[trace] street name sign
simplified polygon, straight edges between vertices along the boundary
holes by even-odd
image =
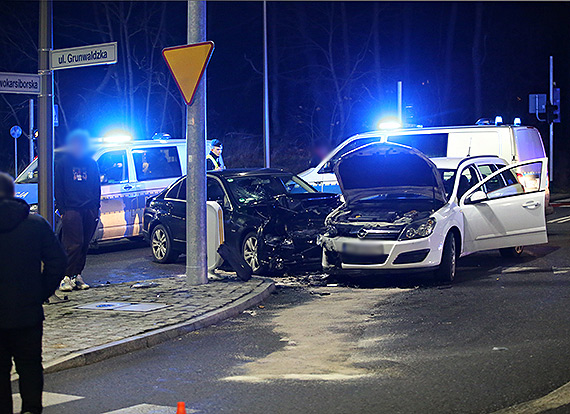
[[[98,65],[109,64],[113,64],[117,62],[117,42],[110,42],[112,43],[98,44],[72,48],[53,50],[50,53],[50,69],[55,70]]]
[[[36,94],[40,94],[40,75],[32,74],[8,73],[0,73],[0,93]]]
[[[210,41],[167,48],[162,51],[163,57],[167,64],[171,73],[174,78],[183,97],[188,106],[192,103],[197,87],[201,80],[214,49],[214,43]]]

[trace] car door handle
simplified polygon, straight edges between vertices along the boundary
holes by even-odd
[[[534,201],[528,201],[521,206],[528,209],[535,209],[539,207],[541,205],[540,202]]]
[[[125,190],[129,190],[133,188],[134,187],[129,184],[126,185],[122,188]]]

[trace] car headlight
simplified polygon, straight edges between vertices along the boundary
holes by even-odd
[[[37,213],[38,211],[38,204],[31,204],[30,207],[30,213]]]
[[[406,240],[422,238],[430,236],[432,234],[436,224],[435,218],[431,217],[430,218],[413,222],[406,227],[400,236],[400,240]]]

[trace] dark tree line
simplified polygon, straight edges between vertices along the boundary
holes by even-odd
[[[568,28],[563,18],[568,13],[569,4],[503,3],[306,2],[269,2],[269,88],[273,164],[296,171],[305,168],[314,148],[331,148],[353,133],[374,129],[380,117],[396,113],[397,82],[403,80],[406,123],[427,125],[472,124],[477,118],[503,115],[507,120],[520,115],[527,124],[537,123],[527,112],[527,94],[547,91],[547,55],[556,54],[559,84],[569,85]],[[54,44],[59,48],[114,41],[119,43],[119,62],[115,65],[56,71],[56,100],[60,107],[60,125],[56,130],[59,141],[71,127],[84,126],[97,136],[110,127],[124,127],[139,137],[149,137],[156,132],[167,132],[176,137],[183,136],[185,107],[160,55],[163,47],[186,43],[186,8],[184,2],[59,2],[54,5]],[[208,37],[217,44],[208,71],[208,136],[222,138],[226,145],[225,159],[231,166],[259,166],[262,162],[262,27],[260,2],[212,2],[208,4]],[[37,69],[37,2],[7,1],[0,16],[0,71],[34,73]],[[0,95],[0,168],[9,169],[11,139],[6,131],[15,123],[27,129],[27,96]]]

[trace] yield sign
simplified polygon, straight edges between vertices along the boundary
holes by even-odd
[[[162,54],[182,94],[187,105],[191,104],[198,85],[204,73],[214,48],[214,43],[210,41],[199,43],[173,47],[163,49]]]

